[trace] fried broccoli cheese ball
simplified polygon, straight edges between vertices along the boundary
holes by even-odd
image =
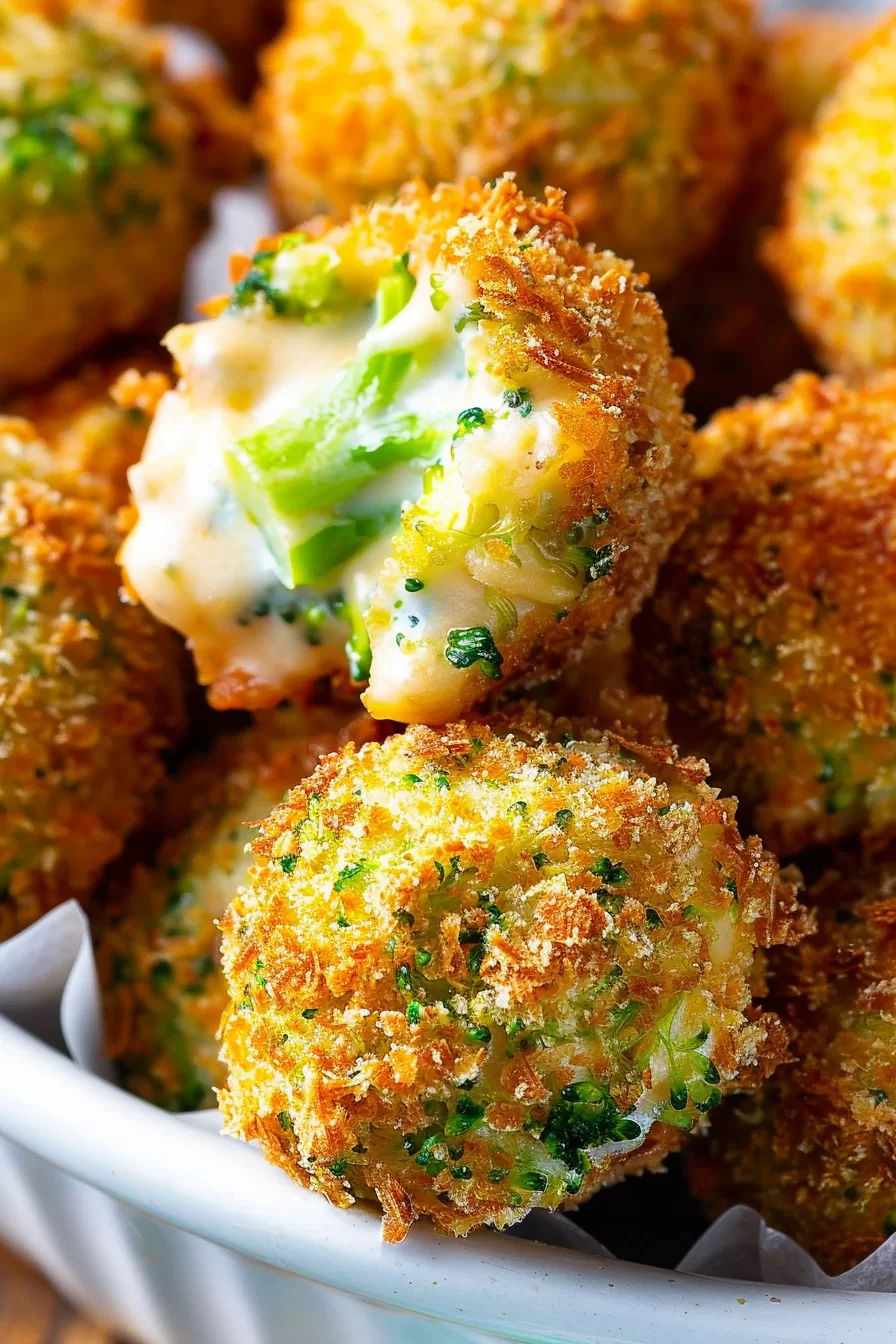
[[[826,367],[853,377],[896,365],[896,180],[892,131],[896,110],[896,22],[893,18],[870,40],[849,66],[834,94],[823,104],[811,134],[797,160],[787,188],[780,226],[766,241],[765,260],[787,294],[793,314],[818,351]]]
[[[749,981],[756,946],[799,936],[802,908],[757,839],[743,841],[734,823],[734,805],[705,784],[702,763],[678,760],[670,747],[642,747],[529,709],[509,719],[422,728],[328,758],[262,825],[249,878],[222,921],[224,967],[232,1001],[221,1029],[230,1082],[220,1098],[227,1132],[258,1142],[269,1159],[340,1207],[374,1196],[384,1208],[384,1239],[397,1242],[419,1214],[458,1236],[484,1224],[507,1228],[533,1208],[578,1203],[602,1184],[658,1165],[732,1088],[746,1086],[776,1064],[784,1045],[779,1022],[751,1008]]]
[[[0,392],[46,378],[68,361],[109,336],[164,321],[180,290],[184,261],[203,224],[204,208],[214,184],[205,168],[222,168],[224,124],[230,115],[223,93],[194,98],[162,75],[162,47],[143,30],[110,14],[63,5],[54,17],[21,10],[10,0],[0,2]]]
[[[750,823],[777,853],[790,853],[860,832],[879,838],[892,831],[896,815],[896,512],[896,373],[857,389],[804,373],[769,396],[718,414],[695,439],[696,470],[703,478],[700,509],[663,570],[652,605],[637,624],[637,672],[647,688],[670,698],[672,737],[690,751],[705,753],[721,786],[739,797]]]
[[[376,733],[374,721],[354,710],[321,705],[268,711],[250,728],[225,734],[205,753],[185,763],[166,798],[159,824],[163,838],[151,861],[135,864],[123,892],[113,894],[110,911],[104,911],[96,953],[106,1008],[107,1045],[127,1089],[173,1112],[215,1105],[213,1089],[226,1079],[215,1037],[228,995],[219,964],[217,921],[244,881],[249,868],[247,825],[268,814],[295,782],[309,774],[323,754],[337,750],[348,741],[364,742]]]
[[[659,280],[707,244],[737,183],[749,134],[743,103],[756,73],[752,7],[748,0],[674,0],[670,3],[584,3],[472,0],[460,7],[450,1],[295,0],[285,31],[262,60],[264,83],[259,99],[260,145],[271,166],[274,187],[290,223],[325,209],[343,217],[355,202],[393,193],[410,174],[438,183],[471,173],[485,179],[514,170],[526,192],[548,183],[568,191],[570,214],[588,239],[629,257]]]
[[[408,186],[395,207],[376,206],[311,241],[305,234],[284,234],[255,255],[218,317],[174,330],[167,340],[181,371],[180,385],[159,405],[142,463],[129,474],[138,518],[122,552],[130,587],[159,618],[186,634],[213,706],[257,708],[297,693],[313,678],[335,674],[369,682],[364,700],[374,717],[442,723],[482,699],[496,684],[549,676],[579,645],[584,633],[622,626],[650,592],[659,563],[687,520],[691,438],[680,395],[689,369],[671,356],[659,307],[626,262],[581,245],[555,191],[541,204],[525,198],[507,177],[494,186]]]
[[[121,853],[125,839],[150,810],[165,779],[164,754],[175,746],[184,729],[184,679],[178,642],[143,610],[120,601],[120,574],[115,558],[120,537],[97,501],[60,494],[52,485],[53,453],[23,421],[0,421],[0,745],[0,875],[0,941],[20,930],[62,899],[89,896],[106,865]]]
[[[771,999],[790,1029],[792,1056],[758,1094],[739,1100],[717,1120],[707,1152],[694,1164],[693,1185],[712,1207],[742,1201],[753,1204],[773,1226],[793,1236],[829,1274],[840,1274],[861,1261],[896,1229],[896,869],[892,856],[858,870],[855,858],[825,875],[809,894],[820,903],[818,932],[798,949],[777,955]]]

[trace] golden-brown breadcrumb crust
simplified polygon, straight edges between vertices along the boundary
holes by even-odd
[[[758,1095],[735,1103],[718,1117],[710,1142],[692,1162],[692,1185],[713,1212],[741,1200],[754,1205],[772,1225],[789,1233],[833,1276],[845,1272],[870,1254],[894,1229],[896,1168],[896,874],[892,853],[878,865],[862,867],[854,855],[844,854],[807,894],[819,904],[819,931],[798,948],[771,953],[771,1004],[781,1015],[791,1035],[791,1057]]]
[[[227,874],[238,869],[251,833],[247,826],[262,807],[275,805],[289,788],[313,770],[320,757],[351,741],[359,744],[383,735],[387,729],[362,713],[321,705],[264,714],[250,728],[221,736],[206,753],[190,758],[176,776],[153,822],[161,842],[150,863],[139,861],[115,889],[105,891],[95,954],[104,995],[108,1055],[117,1062],[128,1090],[170,1110],[215,1105],[212,1088],[226,1082],[216,1037],[228,993],[219,967],[217,921],[227,903],[212,909],[202,898],[217,869]],[[172,912],[171,897],[181,894]]]
[[[771,396],[719,413],[695,439],[696,470],[703,479],[700,514],[674,550],[649,609],[636,627],[644,689],[664,691],[670,701],[673,736],[687,748],[706,755],[721,785],[739,796],[752,823],[778,853],[792,853],[860,831],[880,837],[890,832],[896,817],[892,803],[896,753],[892,683],[896,659],[896,375],[887,375],[855,391],[839,381],[801,373]]]
[[[66,497],[37,481],[8,481],[0,497],[3,597],[0,673],[0,753],[5,763],[0,797],[4,818],[0,847],[0,866],[8,884],[0,900],[0,940],[9,936],[70,895],[88,897],[105,866],[120,853],[127,835],[144,819],[165,779],[163,754],[174,747],[185,728],[183,666],[179,643],[144,611],[121,603],[115,554],[117,536],[97,504]]]
[[[890,17],[853,51],[837,90],[823,105],[794,163],[777,228],[767,237],[763,250],[764,261],[786,294],[795,319],[816,348],[821,365],[854,379],[896,365],[896,320],[893,315],[896,286],[896,192],[891,141],[893,72],[896,67],[896,18]]]
[[[485,1222],[507,1227],[537,1203],[554,1207],[568,1197],[565,1179],[522,1184],[523,1196],[491,1183],[518,1145],[525,1161],[539,1145],[527,1137],[527,1117],[541,1129],[557,1087],[590,1072],[606,1076],[619,1108],[633,1105],[651,1077],[615,1063],[610,1009],[639,999],[646,1031],[680,995],[697,995],[696,1025],[711,1023],[713,1059],[723,1086],[751,1086],[773,1068],[785,1051],[778,1020],[751,1010],[748,977],[756,945],[798,940],[807,926],[794,892],[757,840],[743,841],[733,821],[733,806],[703,784],[704,768],[660,744],[645,749],[524,707],[513,715],[434,729],[415,726],[384,743],[330,756],[261,824],[250,879],[222,920],[222,954],[232,1002],[221,1029],[230,1082],[219,1098],[228,1132],[259,1142],[267,1157],[341,1207],[375,1194],[384,1209],[384,1238],[397,1241],[423,1212],[441,1229],[460,1235]],[[428,1174],[401,1149],[400,1140],[431,1124],[432,1109],[459,1096],[476,1105],[490,1127],[485,1138],[461,1126],[464,1167]],[[627,1171],[654,1167],[681,1139],[681,1129],[658,1122],[644,1145],[597,1159],[571,1203]],[[595,989],[593,1030],[552,1041],[549,1023]],[[624,858],[624,896],[612,901],[587,865],[607,850]],[[535,836],[519,850],[517,793],[528,796]],[[549,1034],[540,1046],[513,1047],[515,1018]],[[472,871],[494,904],[484,907],[475,890],[449,898],[455,882]],[[711,961],[712,929],[732,948],[717,966]],[[609,919],[602,899],[616,910],[616,938],[604,941]],[[474,971],[467,958],[471,939],[484,945]],[[671,823],[666,798],[688,800]],[[662,926],[654,956],[642,941]],[[472,1078],[474,1090],[456,1093],[457,1079]],[[568,738],[595,743],[595,757]],[[413,966],[428,968],[412,989]],[[368,860],[370,877],[354,880]],[[706,913],[694,924],[694,901]]]
[[[42,198],[36,189],[31,204],[12,206],[15,178],[5,180],[0,265],[0,393],[38,384],[109,337],[134,332],[158,337],[170,320],[180,292],[187,253],[203,231],[212,194],[222,185],[244,179],[250,158],[250,127],[246,112],[235,103],[220,75],[204,72],[176,81],[163,71],[166,47],[161,37],[130,21],[130,6],[110,3],[89,7],[66,2],[38,5],[29,2],[19,7],[72,34],[73,45],[93,34],[118,51],[121,70],[138,72],[153,111],[145,133],[160,146],[157,156],[138,168],[121,168],[97,201]],[[130,197],[148,202],[145,218],[130,220],[125,227],[110,227],[105,221],[104,209],[124,213]],[[82,80],[92,77],[88,56],[81,52],[71,73]],[[91,125],[73,120],[88,153],[94,143]],[[16,47],[4,52],[4,63],[27,83],[29,72],[15,68]]]
[[[628,258],[660,279],[710,242],[738,180],[750,131],[749,112],[756,72],[752,6],[744,0],[622,0],[550,0],[537,6],[476,0],[461,7],[442,0],[398,6],[295,0],[282,34],[262,58],[263,84],[257,99],[259,142],[288,222],[293,224],[324,208],[343,218],[357,201],[390,196],[408,176],[419,175],[432,183],[473,173],[484,179],[515,170],[528,193],[550,184],[568,191],[570,213],[587,238]]]
[[[6,404],[9,414],[27,420],[52,453],[52,483],[64,492],[96,500],[111,516],[130,499],[126,470],[140,459],[151,419],[160,396],[171,386],[170,361],[162,350],[140,349],[119,357],[96,358],[84,363],[67,376],[13,398]]]

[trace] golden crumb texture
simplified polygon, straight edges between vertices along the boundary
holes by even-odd
[[[891,373],[855,390],[838,380],[800,374],[770,396],[720,412],[695,439],[695,455],[702,488],[699,513],[672,554],[648,611],[637,624],[638,659],[647,689],[669,696],[672,736],[689,750],[705,754],[720,785],[738,796],[748,818],[775,852],[788,854],[859,833],[878,842],[892,833],[896,804],[896,559],[892,543],[896,519],[896,379]]]
[[[755,1206],[772,1225],[792,1235],[830,1275],[841,1274],[863,1260],[896,1229],[896,871],[892,852],[870,864],[845,851],[807,894],[818,906],[818,931],[798,948],[778,950],[772,957],[770,1002],[781,1015],[791,1035],[791,1056],[757,1094],[737,1100],[719,1116],[709,1147],[693,1160],[693,1185],[715,1212],[725,1204],[745,1201]]]
[[[291,223],[325,209],[344,216],[356,201],[391,195],[408,176],[418,175],[433,183],[474,174],[485,179],[514,170],[525,192],[540,191],[546,183],[568,191],[570,213],[586,237],[631,259],[659,280],[708,243],[737,184],[750,131],[745,111],[758,75],[752,6],[745,0],[640,0],[530,3],[526,0],[408,3],[296,0],[284,31],[262,59],[263,85],[258,101],[260,148],[270,163],[274,188]]]
[[[268,1158],[339,1206],[374,1197],[383,1207],[385,1239],[399,1241],[417,1216],[428,1215],[441,1230],[461,1235],[480,1225],[511,1226],[531,1208],[575,1204],[607,1181],[656,1166],[731,1088],[748,1086],[774,1067],[783,1049],[778,1021],[752,1008],[749,981],[756,946],[797,939],[805,921],[794,890],[756,839],[743,841],[734,823],[734,806],[705,784],[703,767],[661,744],[647,749],[526,707],[510,717],[433,729],[417,726],[384,742],[330,756],[261,825],[249,878],[223,919],[223,963],[231,1000],[222,1030],[229,1083],[220,1096],[227,1132],[259,1141]]]
[[[892,95],[896,66],[896,21],[890,20],[857,50],[834,94],[822,105],[810,136],[798,157],[785,196],[780,226],[765,243],[766,262],[787,293],[794,316],[815,346],[823,363],[833,370],[854,377],[896,365],[896,170],[894,166]]]
[[[127,874],[106,890],[98,922],[97,963],[104,992],[108,1050],[127,1089],[171,1112],[214,1106],[214,1087],[226,1081],[215,1036],[228,998],[219,961],[217,921],[245,879],[251,861],[248,851],[252,824],[270,811],[290,787],[313,770],[319,758],[350,741],[361,743],[383,730],[356,708],[318,705],[282,708],[264,713],[248,729],[223,733],[206,752],[189,759],[180,770],[154,821],[159,841],[148,859],[134,863]]]

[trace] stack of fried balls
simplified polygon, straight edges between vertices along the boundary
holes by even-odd
[[[73,897],[90,912],[105,1002],[108,1047],[124,1087],[171,1112],[219,1106],[224,1126],[334,1205],[379,1204],[386,1241],[400,1241],[419,1217],[451,1235],[514,1225],[533,1209],[567,1209],[680,1150],[709,1213],[746,1200],[837,1274],[866,1257],[896,1226],[896,23],[807,13],[767,26],[746,0],[367,3],[171,0],[0,0],[0,940]],[[207,296],[200,319],[173,326],[187,258],[219,188],[244,181],[261,159],[284,229],[233,257],[229,293]],[[180,73],[168,24],[203,28],[231,60],[231,73]]]

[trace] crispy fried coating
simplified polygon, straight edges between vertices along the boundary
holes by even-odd
[[[858,833],[879,838],[891,833],[896,816],[896,456],[896,375],[889,374],[855,391],[839,381],[802,373],[771,395],[718,414],[694,440],[698,472],[703,478],[699,515],[673,552],[649,609],[635,627],[644,688],[668,695],[673,737],[687,749],[707,755],[720,786],[738,796],[749,821],[777,853],[789,853]]]
[[[173,83],[161,72],[163,49],[147,32],[108,13],[65,5],[60,12],[25,12],[5,0],[0,5],[0,258],[0,392],[42,380],[107,336],[164,323],[179,293],[185,256],[201,231],[208,197],[220,180],[241,170],[246,158],[245,123],[217,84],[207,80],[190,87]]]
[[[232,1001],[221,1030],[230,1083],[220,1098],[228,1132],[258,1142],[268,1158],[340,1207],[374,1196],[384,1208],[384,1239],[398,1242],[420,1214],[458,1236],[482,1224],[509,1227],[533,1208],[578,1203],[602,1184],[657,1166],[731,1087],[745,1086],[775,1065],[783,1045],[777,1020],[751,1008],[747,981],[756,947],[800,936],[804,914],[773,858],[736,830],[733,804],[705,785],[703,767],[660,745],[647,749],[523,706],[514,716],[432,729],[416,726],[386,741],[326,758],[262,825],[249,878],[222,921],[222,958]]]
[[[268,813],[294,783],[311,772],[321,756],[351,742],[370,740],[382,727],[355,709],[319,705],[268,711],[247,729],[222,735],[207,753],[186,761],[167,796],[158,824],[163,840],[149,862],[137,863],[122,890],[106,900],[98,939],[97,962],[104,993],[108,1052],[118,1065],[120,1079],[129,1090],[170,1111],[190,1110],[215,1105],[213,1089],[226,1079],[215,1037],[228,996],[220,967],[216,924],[249,871],[249,824]]]
[[[772,953],[771,1002],[792,1032],[791,1055],[759,1093],[738,1100],[717,1118],[707,1150],[692,1164],[693,1186],[714,1210],[742,1200],[755,1206],[772,1225],[792,1235],[830,1275],[842,1273],[866,1257],[896,1229],[896,868],[892,854],[872,865],[863,866],[846,854],[808,893],[819,905],[817,933],[796,949]]]
[[[170,362],[162,352],[139,350],[121,358],[91,361],[80,366],[73,374],[8,401],[8,413],[29,423],[52,454],[43,472],[61,491],[96,500],[110,514],[128,503],[130,496],[126,471],[140,459],[156,402],[170,386]]]
[[[397,204],[357,211],[349,225],[275,238],[242,265],[232,299],[211,321],[177,329],[168,337],[183,377],[159,408],[141,465],[131,475],[138,520],[124,547],[123,562],[134,593],[191,642],[199,675],[216,707],[260,707],[299,692],[312,678],[335,674],[369,682],[364,701],[373,716],[439,724],[465,711],[496,687],[541,681],[559,669],[587,634],[623,628],[651,589],[659,565],[689,516],[690,428],[680,396],[690,370],[671,355],[658,303],[626,262],[582,245],[556,191],[535,202],[504,177],[496,185],[406,186]],[[382,326],[377,315],[388,287],[399,288],[405,304]]]
[[[18,422],[5,421],[0,432],[0,464],[5,481],[0,494],[0,805],[4,820],[0,835],[0,940],[12,935],[69,895],[85,898],[153,803],[165,777],[163,754],[174,747],[185,728],[183,667],[177,641],[142,609],[121,603],[115,552],[120,538],[97,502],[64,496],[43,481],[19,477],[39,474],[53,454]]]
[[[857,53],[832,97],[823,104],[812,131],[798,157],[787,187],[780,225],[766,240],[764,259],[786,293],[793,314],[828,368],[853,377],[896,365],[896,181],[892,137],[896,105],[893,76],[896,69],[896,20],[890,20]]]
[[[258,102],[261,149],[270,162],[275,188],[290,224],[324,209],[344,216],[355,202],[392,194],[410,174],[434,183],[472,173],[484,179],[515,170],[525,192],[536,192],[547,182],[568,192],[568,210],[586,238],[633,260],[657,279],[670,274],[711,240],[739,179],[750,129],[745,110],[756,71],[752,8],[748,0],[590,1],[586,3],[472,0],[461,7],[448,0],[350,0],[295,0],[286,29],[262,60],[264,83]]]

